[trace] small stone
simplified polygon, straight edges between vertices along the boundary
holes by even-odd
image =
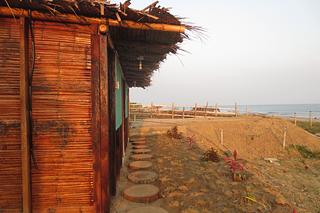
[[[200,189],[201,192],[206,192],[204,193],[209,192],[209,190],[205,188]]]
[[[287,202],[284,197],[280,194],[276,195],[276,197],[275,202],[280,205],[286,205],[287,203]]]
[[[170,202],[169,205],[171,207],[175,208],[179,207],[179,202],[177,201],[172,201],[174,202]]]
[[[187,184],[191,184],[195,182],[195,178],[190,178],[187,182]]]
[[[195,209],[191,208],[189,208],[184,210],[180,213],[199,213],[199,211]]]
[[[180,186],[179,185],[178,189],[184,192],[187,192],[188,191],[188,187],[184,185]]]
[[[207,203],[203,200],[198,200],[196,204],[199,206],[205,206]]]
[[[170,180],[170,177],[169,179],[166,175],[165,177],[161,177],[160,180],[162,182],[166,182]]]
[[[232,197],[233,195],[233,193],[231,191],[227,190],[226,189],[223,193],[224,195],[228,197]]]
[[[194,192],[189,195],[195,197],[200,196],[204,194],[203,192]]]
[[[169,192],[168,197],[179,197],[183,195],[183,193],[175,191],[170,193]]]

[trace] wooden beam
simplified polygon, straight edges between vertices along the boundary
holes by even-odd
[[[29,41],[29,26],[28,22],[25,17],[21,17],[20,20],[20,90],[21,112],[21,148],[22,186],[23,210],[24,213],[28,213],[32,211],[31,205],[31,180],[30,165],[31,161],[30,154],[30,133],[31,135],[30,118],[29,89],[30,84],[29,79],[29,65],[28,61],[29,57],[29,49],[28,45]]]
[[[184,33],[186,29],[184,25],[172,25],[168,24],[150,23],[143,23],[126,20],[119,21],[114,19],[106,19],[107,23],[109,23],[109,26],[127,28],[141,30],[152,30],[170,32],[180,33]],[[93,18],[82,16],[77,16],[73,14],[62,14],[54,15],[37,11],[32,11],[32,19],[37,20],[42,20],[58,22],[82,24],[86,25],[91,24],[99,24],[104,22],[106,18]],[[17,17],[28,17],[29,15],[28,10],[17,8],[0,7],[0,15],[4,16],[8,16],[12,17],[13,15]]]
[[[108,53],[108,67],[109,92],[108,96],[109,96],[109,137],[110,139],[109,156],[110,176],[109,174],[110,180],[110,194],[114,196],[116,195],[116,174],[117,172],[116,167],[117,169],[116,162],[116,148],[115,117],[115,51],[111,51],[109,48]]]
[[[140,48],[144,49],[148,48],[161,49],[167,49],[178,50],[178,48],[175,43],[168,43],[150,42],[145,42],[133,40],[115,40],[118,38],[115,38],[113,42],[116,47],[120,46],[120,47],[132,49],[133,48]]]
[[[97,213],[102,213],[101,203],[102,205],[101,196],[102,192],[101,191],[101,164],[100,157],[101,157],[100,136],[100,90],[99,92],[100,86],[100,79],[99,81],[100,73],[100,64],[99,62],[100,58],[99,56],[100,52],[100,48],[99,44],[100,40],[97,34],[98,30],[97,24],[92,30],[91,41],[91,52],[92,56],[91,57],[92,69],[91,74],[92,72],[92,131],[93,147],[94,161],[93,165],[94,169],[94,177],[95,205]]]
[[[107,212],[110,207],[110,197],[109,186],[110,182],[109,175],[110,170],[109,165],[109,105],[108,94],[109,96],[108,89],[108,52],[107,43],[108,43],[106,35],[99,35],[100,41],[100,113],[101,111],[100,118],[101,121],[100,126],[101,150],[100,154],[101,164],[101,202],[102,200],[101,206],[102,212]]]

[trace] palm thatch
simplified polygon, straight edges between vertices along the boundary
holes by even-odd
[[[0,0],[0,7],[20,8],[32,11],[37,11],[50,14],[56,16],[60,16],[63,14],[72,14],[79,17],[86,17],[103,19],[107,18],[122,23],[126,21],[149,25],[151,23],[181,26],[185,30],[175,32],[173,31],[133,28],[114,26],[110,25],[110,35],[120,59],[121,65],[127,82],[130,87],[146,87],[150,85],[153,72],[159,68],[162,61],[164,61],[169,53],[176,54],[180,49],[179,45],[184,39],[188,39],[190,31],[196,31],[201,33],[201,28],[182,23],[182,19],[171,14],[167,8],[157,6],[158,0],[141,10],[129,8],[130,0],[126,1],[120,5],[112,4],[102,0],[24,0]]]

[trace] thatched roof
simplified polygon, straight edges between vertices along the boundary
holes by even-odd
[[[157,1],[141,10],[136,10],[129,7],[131,1],[127,1],[119,5],[107,3],[101,3],[106,1],[96,0],[32,0],[30,3],[29,0],[0,0],[0,6],[15,8],[20,8],[47,13],[57,16],[61,16],[61,14],[72,14],[81,17],[89,17],[102,19],[107,18],[120,23],[120,26],[110,25],[110,34],[116,50],[118,53],[123,71],[126,79],[129,86],[145,87],[150,85],[153,72],[159,68],[161,62],[166,59],[168,53],[176,54],[179,49],[179,45],[184,39],[188,37],[184,30],[191,30],[192,27],[182,24],[179,18],[169,13],[168,9],[163,7],[157,6]],[[166,24],[164,25],[182,26],[180,31],[162,29],[160,30],[148,29],[149,23]],[[133,28],[127,27],[123,22],[130,21],[145,25],[143,29],[138,27]],[[142,64],[142,69],[139,69],[140,60]]]

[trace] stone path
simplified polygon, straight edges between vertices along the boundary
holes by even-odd
[[[132,161],[128,164],[129,173],[127,179],[134,184],[124,189],[123,194],[123,198],[129,201],[137,203],[145,203],[148,205],[141,207],[135,207],[126,211],[129,213],[167,213],[167,211],[159,207],[151,206],[150,203],[155,201],[160,198],[160,190],[156,185],[152,184],[158,180],[158,174],[152,170],[152,162],[148,161],[153,158],[152,151],[147,144],[147,140],[143,137],[139,137],[131,140],[131,156],[128,158]]]

